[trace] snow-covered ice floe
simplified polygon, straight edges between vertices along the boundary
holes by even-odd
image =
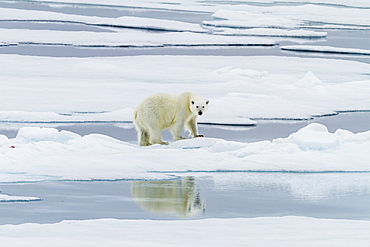
[[[0,242],[6,243],[8,247],[24,246],[25,242],[29,245],[36,245],[40,247],[49,246],[52,240],[54,246],[99,246],[103,243],[108,246],[174,246],[178,245],[195,246],[243,246],[247,245],[258,246],[366,246],[370,239],[368,232],[370,221],[339,220],[333,219],[320,219],[288,216],[286,217],[244,218],[226,219],[206,219],[185,221],[181,220],[167,221],[103,219],[78,221],[64,221],[54,224],[38,224],[6,225],[0,226]]]
[[[337,25],[341,28],[344,24],[349,28],[356,28],[360,27],[369,29],[370,21],[368,17],[369,13],[369,8],[343,8],[336,6],[327,6],[323,5],[305,4],[307,5],[293,6],[263,6],[241,5],[226,7],[217,11],[213,14],[214,20],[202,22],[206,26],[214,27],[243,28],[276,28],[287,29],[308,27],[329,24],[333,26]]]
[[[275,42],[270,39],[264,38],[221,36],[216,36],[208,34],[185,32],[158,33],[152,32],[141,32],[133,30],[127,30],[120,32],[91,32],[83,31],[79,32],[71,31],[32,30],[17,29],[0,29],[0,41],[3,45],[7,44],[8,46],[21,45],[54,45],[65,46],[88,47],[165,47],[188,46],[274,46]]]
[[[8,123],[31,122],[61,122],[132,121],[132,112],[142,99],[156,92],[179,93],[186,91],[193,91],[210,101],[210,107],[206,114],[198,118],[200,123],[251,124],[250,118],[297,119],[309,119],[315,116],[334,114],[338,111],[370,110],[370,88],[368,73],[370,65],[365,63],[330,59],[267,56],[230,57],[218,56],[142,56],[78,58],[61,58],[8,55],[0,55],[0,64],[2,69],[0,91],[0,121]]]
[[[316,124],[311,124],[285,138],[252,143],[235,142],[212,138],[198,138],[172,142],[169,146],[155,145],[148,147],[140,147],[136,145],[120,141],[104,135],[93,134],[82,136],[66,131],[61,131],[51,128],[25,127],[20,129],[15,139],[9,139],[4,136],[0,136],[0,150],[1,168],[0,182],[18,182],[20,172],[27,181],[54,180],[106,180],[129,179],[162,179],[166,177],[166,173],[200,172],[251,171],[322,172],[370,172],[369,162],[370,158],[370,131],[355,134],[345,130],[338,130],[334,133],[330,133],[324,125]]]

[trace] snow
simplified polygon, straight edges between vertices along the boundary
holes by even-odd
[[[17,135],[15,139],[20,143],[26,143],[44,141],[48,141],[61,143],[65,143],[68,141],[78,138],[82,137],[72,132],[62,130],[60,133],[57,129],[49,128],[38,128],[28,127],[24,127],[19,130]]]
[[[334,148],[338,146],[340,141],[340,136],[336,136],[336,132],[335,134],[328,133],[328,129],[324,125],[318,124],[312,124],[304,128],[303,128],[296,133],[290,135],[287,139],[288,142],[298,145],[300,149],[309,150],[322,150]]]
[[[109,246],[175,246],[179,245],[204,246],[243,246],[247,244],[253,246],[287,246],[291,245],[300,246],[366,246],[370,239],[368,233],[370,222],[364,221],[320,219],[301,217],[264,217],[266,218],[243,219],[211,219],[184,221],[119,220],[113,219],[105,219],[78,221],[65,221],[55,224],[38,224],[6,225],[0,226],[0,242],[4,242],[10,247],[24,246],[24,242],[31,246],[50,246],[50,241],[53,240],[53,246],[99,246],[103,243]]]
[[[281,138],[270,141],[250,143],[235,142],[212,138],[200,138],[171,142],[168,146],[156,145],[144,148],[103,135],[93,134],[82,136],[66,131],[61,131],[51,128],[29,127],[21,128],[15,139],[8,139],[2,135],[0,147],[1,171],[0,182],[18,182],[19,174],[23,172],[23,179],[28,181],[59,180],[106,180],[129,179],[145,179],[164,178],[166,173],[176,172],[205,171],[211,172],[220,171],[296,171],[300,172],[353,171],[359,172],[370,171],[368,163],[370,157],[367,151],[370,147],[370,131],[355,134],[349,131],[338,130],[334,133],[330,133],[325,126],[318,124],[311,124],[285,138]]]

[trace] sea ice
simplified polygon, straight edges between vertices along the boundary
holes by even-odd
[[[370,143],[370,131],[355,134],[349,131],[339,130],[331,134],[323,124],[311,124],[285,138],[280,138],[275,140],[250,143],[235,142],[212,138],[200,138],[171,142],[169,146],[155,145],[148,147],[140,147],[136,145],[120,141],[107,136],[95,134],[80,136],[70,132],[64,131],[59,132],[51,128],[21,128],[16,138],[12,139],[1,138],[0,154],[2,175],[0,178],[5,180],[0,182],[16,182],[20,179],[35,180],[90,180],[143,179],[164,178],[166,173],[174,172],[199,171],[297,171],[301,172],[352,171],[361,172],[370,170],[368,163]],[[24,173],[21,178],[18,173]]]
[[[106,121],[132,122],[132,111],[144,97],[157,92],[178,93],[185,91],[193,91],[210,101],[210,108],[206,115],[199,118],[199,122],[233,124],[253,124],[249,118],[307,119],[315,115],[332,114],[336,111],[363,110],[370,109],[368,74],[370,65],[365,63],[328,59],[263,56],[234,57],[212,56],[143,56],[84,58],[61,58],[8,55],[0,55],[0,64],[3,72],[0,76],[1,83],[0,88],[1,121],[6,123],[23,122],[83,122]]]
[[[187,23],[178,21],[159,19],[129,16],[125,16],[114,18],[91,16],[77,15],[67,14],[49,11],[25,10],[21,9],[0,8],[0,20],[9,21],[47,22],[73,23],[109,27],[133,28],[154,30],[163,31],[184,31],[202,33],[207,31],[198,24]]]
[[[59,45],[66,46],[89,47],[154,47],[177,46],[272,46],[276,43],[271,39],[255,37],[225,36],[216,36],[208,34],[185,32],[173,32],[169,33],[153,32],[145,32],[134,30],[126,30],[119,32],[93,32],[83,31],[79,32],[73,31],[30,30],[18,29],[0,29],[0,43],[11,45],[23,45],[27,44],[36,45]]]
[[[26,244],[40,247],[49,246],[52,241],[54,246],[81,246],[100,247],[102,243],[112,247],[125,245],[130,246],[174,246],[179,245],[202,246],[286,246],[292,245],[297,246],[366,246],[370,239],[368,232],[370,221],[339,220],[335,219],[320,219],[288,216],[284,217],[244,218],[222,219],[182,220],[166,221],[101,219],[78,221],[65,221],[55,224],[40,224],[4,225],[0,226],[0,242],[6,243],[7,247],[20,247]]]
[[[200,2],[195,0],[180,1],[182,0],[161,1],[143,0],[139,2],[133,2],[129,0],[123,0],[118,3],[114,0],[56,0],[51,3],[47,0],[37,0],[36,2],[44,3],[57,7],[69,5],[78,6],[100,6],[109,7],[136,8],[140,9],[144,8],[164,10],[188,10],[196,12],[206,12],[215,11],[221,8],[224,8],[231,5],[236,6],[243,5],[249,3],[244,0],[234,0],[226,1],[220,0],[214,1],[204,1]],[[369,1],[365,0],[348,1],[346,0],[296,0],[295,3],[308,4],[310,3],[318,5],[324,5],[344,7],[350,7],[365,8],[370,7]],[[276,2],[272,0],[255,0],[250,3],[255,3],[272,4]],[[278,2],[290,4],[292,0],[282,0]]]

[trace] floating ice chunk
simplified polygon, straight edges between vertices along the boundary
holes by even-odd
[[[302,38],[311,38],[313,39],[322,38],[326,37],[327,33],[328,32],[319,32],[307,30],[290,30],[270,28],[257,28],[245,29],[223,28],[217,28],[213,30],[214,35],[215,34],[225,35],[248,36],[252,36],[275,37],[279,37]]]
[[[34,142],[47,141],[55,142],[60,143],[66,143],[71,140],[82,137],[80,135],[67,131],[63,130],[59,132],[57,129],[51,128],[29,127],[24,127],[19,130],[17,135],[15,139],[19,142],[24,143]]]
[[[327,46],[319,46],[299,45],[292,45],[290,46],[281,46],[282,51],[283,50],[291,51],[304,52],[311,52],[330,53],[339,54],[358,55],[370,55],[370,50],[360,49],[346,48]]]
[[[0,202],[27,202],[36,201],[40,201],[41,199],[36,197],[32,197],[16,196],[12,196],[4,194],[0,194]]]
[[[338,138],[333,134],[329,133],[327,127],[321,124],[313,123],[301,129],[297,132],[290,135],[286,140],[291,143],[297,144],[302,150],[322,150],[331,148],[335,148],[339,143]]]

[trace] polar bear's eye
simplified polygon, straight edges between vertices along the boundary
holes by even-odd
[[[199,108],[199,106],[196,106],[196,108]]]

